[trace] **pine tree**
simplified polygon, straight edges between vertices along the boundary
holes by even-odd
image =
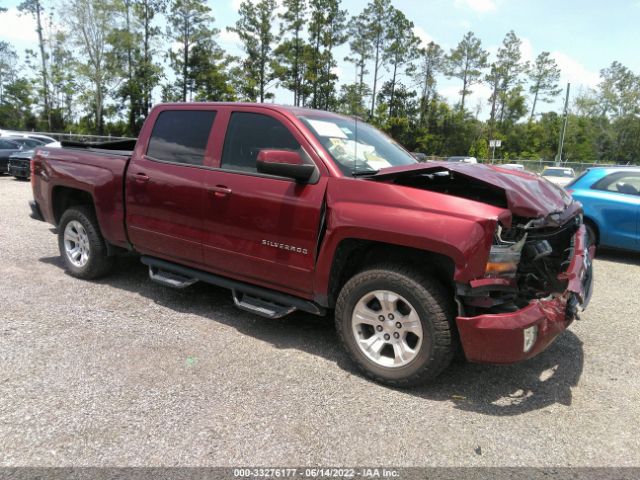
[[[533,65],[529,68],[528,73],[530,84],[529,92],[534,96],[530,117],[530,121],[534,118],[536,106],[539,100],[545,102],[550,103],[560,94],[562,90],[558,85],[560,77],[560,70],[555,60],[551,58],[549,52],[542,52],[537,57]]]
[[[419,50],[420,40],[413,32],[414,24],[398,9],[391,7],[391,12],[390,24],[387,32],[389,43],[384,55],[386,62],[391,65],[392,76],[390,82],[389,109],[388,113],[390,117],[394,115],[394,104],[396,89],[396,85],[398,81],[399,69],[411,64],[419,55]]]
[[[169,51],[170,63],[176,74],[176,85],[180,91],[180,100],[184,102],[194,99],[195,83],[193,72],[194,68],[198,68],[195,61],[191,58],[192,51],[199,44],[209,45],[217,31],[211,27],[214,19],[211,15],[211,10],[205,0],[173,0],[170,10],[168,34],[173,41],[179,45],[178,49]],[[205,61],[200,54],[196,60]]]
[[[446,65],[445,74],[450,78],[454,77],[462,80],[462,89],[460,90],[461,100],[459,106],[461,112],[464,112],[465,102],[465,97],[474,92],[469,88],[476,84],[481,83],[483,70],[487,67],[487,59],[488,55],[486,51],[482,49],[481,41],[477,38],[473,32],[468,32],[463,38],[456,48],[451,50],[449,54],[446,58]]]
[[[436,86],[436,77],[442,70],[444,66],[444,53],[441,47],[432,41],[427,46],[420,51],[420,62],[418,67],[413,73],[413,77],[416,82],[422,86],[419,104],[419,125],[424,126],[428,115],[431,102],[437,97]]]
[[[377,85],[387,58],[385,54],[389,45],[389,28],[392,13],[390,0],[372,0],[366,7],[362,14],[364,18],[365,29],[372,52],[373,62],[373,83],[371,97],[370,117],[374,116],[376,103]]]
[[[25,0],[17,6],[19,11],[30,14],[36,23],[36,31],[38,38],[38,43],[40,55],[41,67],[40,73],[44,108],[44,113],[49,131],[52,131],[52,123],[50,107],[49,88],[49,75],[47,62],[48,58],[43,30],[43,14],[44,10],[40,0]]]
[[[294,106],[300,106],[303,96],[302,91],[303,83],[305,42],[302,37],[303,30],[307,19],[307,0],[283,0],[284,13],[280,14],[281,21],[280,37],[283,39],[274,52],[276,56],[275,74],[285,88],[293,92]],[[290,37],[286,38],[287,33]]]
[[[246,0],[241,3],[239,13],[240,17],[235,26],[226,28],[236,33],[242,41],[246,56],[243,61],[244,73],[246,80],[243,90],[244,95],[250,100],[263,102],[268,98],[273,98],[273,94],[267,93],[268,84],[275,78],[273,70],[272,54],[274,39],[272,28],[275,18],[276,0],[261,0],[255,4],[250,0]]]

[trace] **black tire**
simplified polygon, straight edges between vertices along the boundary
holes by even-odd
[[[106,242],[102,236],[99,227],[95,214],[92,208],[88,206],[74,206],[64,212],[58,226],[58,240],[60,253],[67,270],[72,276],[83,279],[96,279],[106,275],[112,270],[114,263],[114,257],[108,256]],[[87,234],[89,242],[89,248],[88,259],[83,266],[78,266],[73,263],[66,251],[64,239],[66,226],[72,221],[77,221],[83,226]]]
[[[453,300],[440,283],[431,277],[404,266],[388,265],[361,272],[350,279],[341,290],[336,304],[335,319],[338,336],[353,361],[366,376],[380,383],[395,387],[410,387],[423,384],[439,375],[452,361],[456,348],[456,337],[453,324],[454,314]],[[357,344],[357,340],[352,327],[352,314],[359,300],[373,290],[389,290],[405,298],[415,309],[422,325],[423,337],[421,345],[415,357],[407,365],[395,367],[387,367],[379,365],[365,355]]]

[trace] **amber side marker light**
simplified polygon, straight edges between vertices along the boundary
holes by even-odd
[[[486,266],[485,275],[491,276],[496,275],[515,274],[518,267],[518,263],[512,262],[488,262]]]

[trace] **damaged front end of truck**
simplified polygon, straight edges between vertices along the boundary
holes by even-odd
[[[533,174],[507,171],[486,165],[463,165],[433,164],[410,171],[386,173],[386,178],[394,183],[473,200],[505,209],[505,214],[498,219],[483,274],[469,281],[454,283],[459,311],[456,321],[465,355],[471,361],[486,363],[511,363],[534,356],[546,348],[584,309],[589,301],[593,276],[592,258],[595,250],[589,244],[582,220],[581,206],[562,189]]]

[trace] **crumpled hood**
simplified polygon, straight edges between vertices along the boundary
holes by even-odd
[[[573,201],[570,195],[563,189],[532,173],[503,169],[493,165],[444,162],[429,162],[411,165],[387,168],[368,178],[378,181],[391,181],[406,175],[412,176],[433,173],[440,171],[450,171],[485,183],[501,189],[505,192],[509,210],[516,215],[529,218],[537,218],[546,217],[553,213],[563,212]]]

